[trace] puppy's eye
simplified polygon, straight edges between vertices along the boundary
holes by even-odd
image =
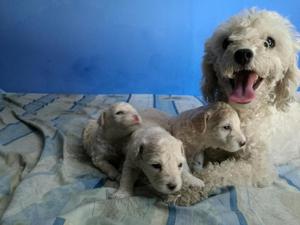
[[[228,46],[233,42],[227,38],[226,37],[223,41],[222,46],[224,50],[226,50]]]
[[[118,115],[122,115],[126,113],[123,111],[118,111],[114,114]]]
[[[231,126],[230,125],[226,125],[222,127],[224,128],[222,129],[227,130],[231,130]]]
[[[155,164],[151,164],[152,167],[158,170],[161,170],[162,167],[161,164],[157,163]]]
[[[179,163],[178,166],[180,168],[182,168],[183,164],[181,163]]]
[[[264,46],[267,48],[274,48],[275,46],[275,40],[271,37],[267,37],[267,38],[264,43]]]

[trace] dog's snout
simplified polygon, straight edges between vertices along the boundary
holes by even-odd
[[[253,57],[253,52],[249,49],[240,49],[236,51],[234,55],[234,58],[237,63],[241,65],[245,65],[249,63]]]
[[[174,183],[168,183],[167,185],[168,189],[172,191],[173,190],[178,186]]]
[[[239,144],[240,148],[241,147],[245,146],[246,142],[247,141],[240,141]]]

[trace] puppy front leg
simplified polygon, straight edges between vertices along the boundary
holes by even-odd
[[[106,175],[111,179],[114,180],[119,180],[120,178],[120,174],[115,167],[106,160],[104,159],[92,158],[92,161],[94,165],[98,168]]]
[[[127,161],[125,161],[120,181],[120,185],[118,190],[110,197],[115,198],[124,198],[132,196],[133,194],[134,185],[138,177],[139,173],[137,169],[132,167],[128,165]]]
[[[188,163],[185,163],[183,168],[182,175],[183,182],[188,186],[195,187],[204,187],[204,182],[200,179],[191,174],[190,170],[187,164]]]

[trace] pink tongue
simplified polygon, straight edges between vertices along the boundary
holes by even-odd
[[[244,71],[237,74],[237,77],[235,81],[234,88],[230,96],[229,97],[229,101],[236,103],[240,103],[245,104],[251,102],[255,97],[255,92],[253,88],[256,78],[256,73],[247,71]]]

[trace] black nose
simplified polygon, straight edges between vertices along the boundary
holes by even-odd
[[[239,146],[242,147],[247,143],[245,141],[241,141],[240,143],[239,141]]]
[[[253,57],[253,52],[249,49],[240,49],[236,51],[234,55],[234,58],[237,63],[241,65],[245,65],[249,63]]]
[[[174,190],[175,189],[177,185],[173,183],[168,183],[167,186],[170,190]]]

